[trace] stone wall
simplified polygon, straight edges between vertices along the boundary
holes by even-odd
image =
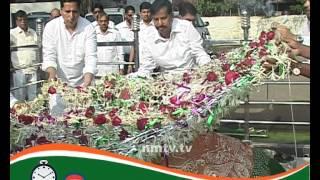
[[[211,37],[215,40],[236,40],[243,39],[243,31],[241,28],[241,18],[238,16],[221,16],[217,17],[202,17],[203,21],[208,21],[209,25],[208,27]],[[306,16],[302,15],[290,15],[286,16],[280,16],[268,18],[255,16],[251,17],[251,22],[250,20],[251,27],[249,30],[249,39],[254,39],[258,37],[259,33],[263,30],[267,30],[272,26],[270,26],[272,22],[278,22],[290,28],[293,33],[299,33],[300,30],[307,21]]]

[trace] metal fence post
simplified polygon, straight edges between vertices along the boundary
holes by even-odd
[[[138,35],[140,28],[140,19],[138,15],[136,14],[134,14],[133,17],[133,27],[132,29],[134,33],[134,43],[133,47],[134,45],[135,59],[135,66],[134,70],[137,71],[139,68],[139,33]]]

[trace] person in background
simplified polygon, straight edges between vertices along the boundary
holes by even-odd
[[[53,19],[61,16],[60,11],[59,9],[55,8],[51,10],[50,16],[49,20],[52,20]]]
[[[151,3],[147,2],[142,2],[140,5],[140,19],[141,17],[140,26],[140,31],[142,31],[147,28],[147,27],[152,26],[152,20],[150,11],[151,5]]]
[[[99,13],[105,13],[102,5],[103,4],[97,3],[91,8],[91,11],[95,19],[96,20],[92,22],[92,24],[94,27],[98,26],[97,19]],[[115,28],[114,22],[109,20],[109,27],[110,29],[113,28],[111,29]]]
[[[140,5],[140,20],[141,18],[140,25],[140,29],[139,34],[143,33],[144,30],[148,27],[153,25],[150,11],[151,5],[151,3],[147,2],[142,2]],[[135,54],[134,48],[132,48],[130,53],[129,62],[134,62]],[[128,69],[127,72],[128,74],[133,72],[133,65],[128,65]]]
[[[54,80],[59,77],[64,82],[73,87],[79,86],[86,87],[92,84],[96,70],[97,55],[96,36],[95,29],[87,19],[80,17],[80,0],[62,0],[61,5],[62,9],[61,14],[62,16],[54,19],[47,23],[44,29],[42,45],[43,49],[43,59],[42,70],[48,72],[49,76],[49,80]]]
[[[210,62],[211,60],[209,56],[202,47],[202,39],[200,35],[193,25],[189,21],[173,18],[172,5],[168,0],[155,0],[151,7],[151,14],[154,26],[148,27],[141,36],[140,59],[140,67],[138,72],[133,73],[128,77],[145,76],[150,75],[156,67],[160,67],[160,71],[163,71],[175,73],[182,72],[186,70],[191,69],[197,66],[202,66]]]
[[[123,41],[133,41],[134,39],[134,34],[132,30],[133,15],[135,14],[135,10],[133,6],[127,6],[125,9],[125,20],[117,25],[116,24],[116,28],[120,33],[122,42]],[[125,62],[132,62],[133,59],[130,59],[130,56],[134,57],[132,55],[134,51],[132,49],[134,48],[131,46],[124,46],[124,58]],[[128,72],[128,65],[125,65],[124,68],[124,73],[127,74]]]
[[[193,4],[192,4],[189,2],[184,2],[180,3],[178,7],[179,11],[179,14],[182,19],[187,20],[191,22],[194,22],[196,19],[197,11]]]
[[[37,76],[37,71],[38,67],[34,66],[35,67],[29,67],[37,63],[39,63],[39,59],[37,58],[38,48],[20,48],[16,51],[11,51],[11,61],[12,65],[15,70],[13,74],[12,73],[13,79],[13,86],[20,87],[28,83],[32,82],[37,81],[38,77]],[[16,23],[17,27],[10,30],[10,45],[14,46],[37,45],[37,35],[35,31],[28,26],[27,16],[26,11],[18,10],[15,15]],[[14,95],[17,99],[22,101],[27,100],[32,100],[36,97],[37,93],[37,85],[31,85],[24,88],[16,89],[18,90],[13,91]]]
[[[109,19],[108,15],[104,13],[100,13],[97,18],[98,24],[99,26],[96,27],[97,38],[97,42],[108,42],[121,41],[120,33],[117,30],[108,28]],[[123,57],[123,47],[121,46],[100,46],[102,47],[97,47],[98,53],[97,51],[98,62],[124,62]],[[113,73],[118,73],[123,74],[123,65],[98,65],[98,72],[97,76],[105,76],[106,74]]]

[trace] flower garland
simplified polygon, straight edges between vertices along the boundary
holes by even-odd
[[[53,81],[43,84],[41,94],[34,100],[18,107],[10,112],[11,126],[11,151],[16,152],[33,145],[55,142],[77,144],[123,153],[145,159],[148,154],[142,155],[139,150],[139,145],[153,139],[152,143],[158,144],[164,143],[186,143],[192,141],[194,131],[200,131],[217,123],[219,118],[239,104],[241,99],[255,86],[259,85],[262,80],[266,79],[277,80],[286,78],[289,73],[291,60],[287,55],[288,45],[279,41],[279,36],[272,31],[266,32],[262,31],[258,40],[248,43],[243,43],[242,47],[233,50],[227,53],[223,53],[217,58],[205,66],[175,74],[161,74],[155,77],[146,79],[140,78],[129,79],[124,76],[112,74],[96,81],[96,85],[85,89],[79,87],[73,88],[59,81]],[[63,115],[55,117],[52,113],[51,101],[59,97],[62,104]],[[261,65],[266,61],[266,57],[273,59],[277,65],[268,73]]]

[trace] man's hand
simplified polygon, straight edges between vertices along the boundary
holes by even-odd
[[[272,68],[276,68],[276,64],[277,60],[275,59],[270,58],[266,58],[265,62],[264,60],[262,66],[263,67],[264,67],[266,72],[268,72],[272,70]]]
[[[287,41],[292,40],[296,40],[297,38],[297,36],[292,33],[287,27],[282,25],[278,25],[276,29],[276,31],[280,33],[281,40]]]
[[[46,69],[46,73],[47,71],[49,75],[48,80],[49,81],[55,80],[53,81],[57,80],[56,73],[56,69],[52,67],[50,67]]]
[[[85,73],[84,76],[84,81],[82,85],[83,88],[84,86],[84,88],[90,85],[91,85],[91,83],[93,79],[93,74],[89,73]]]
[[[127,74],[129,74],[133,72],[133,66],[132,65],[128,65]]]

